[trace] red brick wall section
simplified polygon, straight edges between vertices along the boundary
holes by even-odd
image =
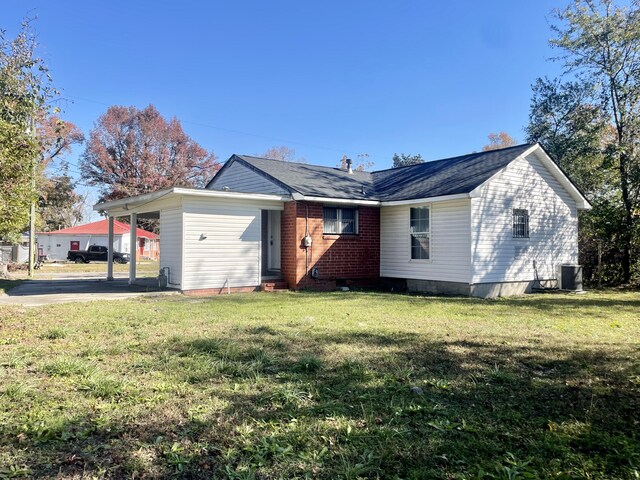
[[[296,206],[296,202],[285,202],[283,211],[281,217],[281,268],[282,276],[289,286],[289,288],[295,288],[298,282],[298,278],[296,262],[296,256],[301,237],[300,238],[296,230],[296,217],[297,213]]]
[[[323,235],[323,207],[322,203],[300,202],[287,202],[282,217],[282,273],[290,288],[297,289],[305,288],[323,290],[335,289],[337,281],[343,281],[346,285],[363,286],[376,286],[379,279],[380,249],[380,208],[359,206],[359,235]],[[302,241],[305,235],[307,210],[308,208],[308,229],[312,239],[312,246],[308,249],[303,248]],[[313,267],[317,267],[320,275],[317,279],[311,277],[310,272]],[[308,256],[309,275],[305,275],[306,271],[305,250]]]

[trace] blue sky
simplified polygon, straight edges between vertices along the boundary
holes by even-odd
[[[566,2],[507,0],[467,1],[303,1],[235,2],[82,1],[4,0],[0,25],[14,35],[24,15],[37,15],[35,26],[43,55],[65,100],[63,117],[88,133],[97,117],[113,104],[143,106],[152,103],[167,117],[177,116],[188,134],[223,161],[233,153],[258,154],[275,145],[287,145],[311,163],[335,166],[341,156],[368,152],[376,170],[390,167],[393,152],[418,153],[428,160],[480,150],[490,132],[506,131],[518,140],[523,141],[533,81],[539,76],[556,76],[561,66],[548,60],[554,53],[548,45],[552,9],[566,6]],[[69,159],[74,163],[81,152],[79,148]]]

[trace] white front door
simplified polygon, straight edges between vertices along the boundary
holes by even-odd
[[[267,268],[270,270],[281,270],[281,211],[269,210],[268,213],[268,257]]]

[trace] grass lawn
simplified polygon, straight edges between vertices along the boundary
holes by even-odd
[[[40,269],[36,270],[36,277],[42,277],[52,273],[90,273],[95,272],[106,276],[107,266],[107,262],[93,262],[82,264],[66,263],[45,263]],[[158,276],[159,263],[157,261],[145,260],[137,262],[137,276]],[[118,272],[129,273],[129,264],[120,264],[114,263],[114,272]]]
[[[264,479],[278,478],[517,479],[539,478],[636,479],[640,476],[640,293],[592,293],[581,296],[543,295],[493,301],[353,292],[349,293],[240,294],[207,299],[180,296],[53,306],[31,309],[0,307],[0,477],[151,478],[162,477]]]

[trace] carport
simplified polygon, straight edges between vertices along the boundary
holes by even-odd
[[[232,291],[247,291],[259,288],[263,278],[263,227],[268,225],[264,218],[280,218],[279,214],[284,208],[284,203],[291,200],[290,195],[259,194],[176,187],[151,193],[102,203],[94,205],[94,210],[106,214],[109,220],[108,239],[109,248],[107,280],[113,281],[113,227],[115,218],[128,217],[130,224],[135,226],[139,218],[160,219],[160,249],[159,270],[166,276],[168,288],[194,293],[228,293]],[[128,284],[133,285],[136,281],[137,252],[132,250],[129,267]],[[280,235],[274,235],[269,244],[280,253]]]

